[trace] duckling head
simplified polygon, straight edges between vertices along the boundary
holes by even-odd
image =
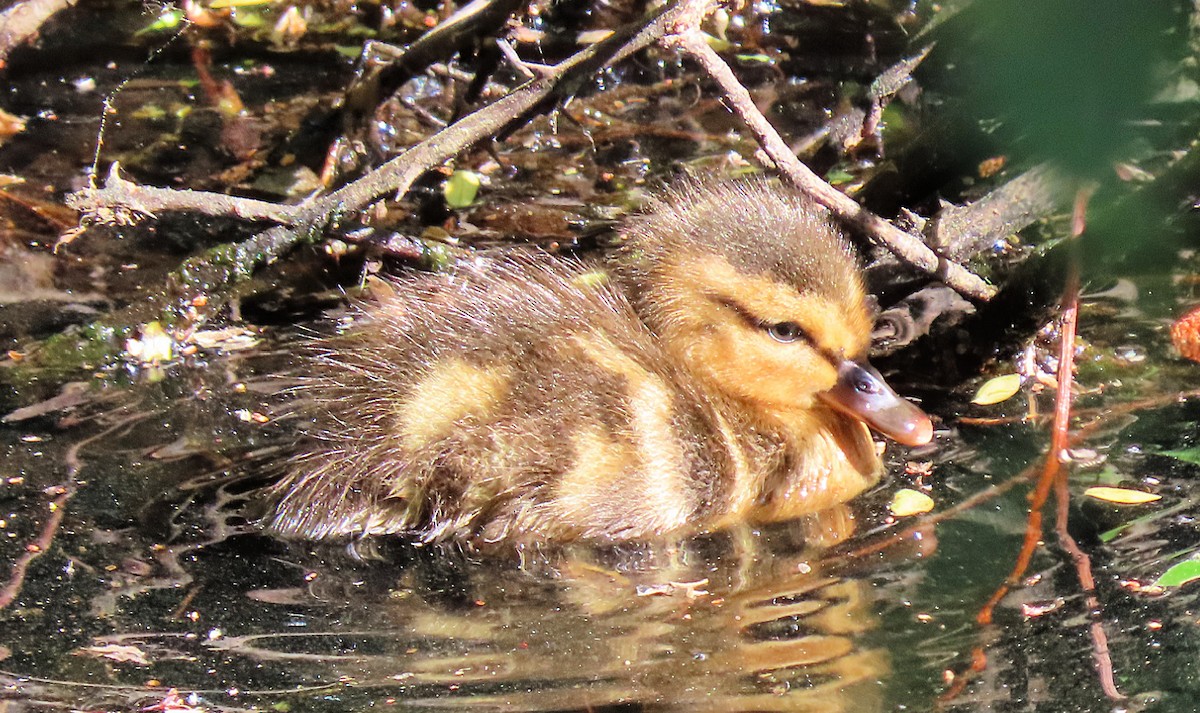
[[[743,411],[767,421],[828,408],[853,417],[906,446],[924,444],[932,438],[931,420],[918,408],[895,393],[866,361],[873,322],[860,273],[847,241],[818,204],[764,178],[712,184],[692,183],[678,188],[625,228],[625,246],[616,271],[641,317],[672,354],[711,394],[737,402]]]

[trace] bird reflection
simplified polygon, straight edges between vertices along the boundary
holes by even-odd
[[[480,560],[445,545],[419,548],[382,540],[352,555],[335,549],[309,551],[319,559],[299,562],[308,574],[304,588],[250,592],[252,599],[277,605],[339,612],[339,624],[324,630],[311,615],[307,631],[227,637],[209,644],[227,655],[284,663],[304,681],[338,681],[365,701],[382,699],[409,704],[495,710],[568,710],[631,706],[689,710],[867,711],[881,709],[878,683],[890,670],[885,652],[864,644],[875,623],[866,583],[826,571],[820,553],[850,533],[852,522],[843,508],[763,531],[741,529],[672,546],[624,546],[612,548],[520,549],[508,561]]]

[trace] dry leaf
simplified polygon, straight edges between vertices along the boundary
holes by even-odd
[[[82,648],[76,651],[76,655],[92,656],[98,658],[105,658],[122,663],[134,663],[140,665],[149,665],[150,663],[146,658],[144,652],[137,647],[115,644],[108,644]]]
[[[188,340],[202,348],[209,349],[221,349],[225,351],[238,351],[252,348],[261,342],[251,330],[238,327],[231,327],[222,329],[195,331]]]
[[[24,131],[26,125],[23,117],[17,116],[0,109],[0,142],[7,138]]]
[[[980,405],[989,405],[1002,402],[1014,396],[1020,389],[1022,381],[1020,374],[1013,373],[992,378],[981,386],[972,400],[972,403]]]
[[[897,517],[906,517],[920,514],[931,511],[935,505],[935,501],[929,496],[921,492],[910,489],[900,489],[894,495],[889,507],[892,514]]]
[[[1117,504],[1142,504],[1151,502],[1161,499],[1160,495],[1139,490],[1102,486],[1087,488],[1084,494],[1090,497]]]

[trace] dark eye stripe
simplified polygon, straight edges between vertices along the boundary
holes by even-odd
[[[788,321],[776,322],[768,322],[758,318],[742,305],[731,298],[724,296],[710,296],[713,300],[727,307],[736,313],[751,326],[765,331],[774,339],[782,343],[792,343],[803,341],[815,349],[824,353],[802,326],[795,322]]]

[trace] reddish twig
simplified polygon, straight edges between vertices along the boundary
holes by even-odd
[[[1068,471],[1061,466],[1070,442],[1069,429],[1076,329],[1078,321],[1080,283],[1077,238],[1084,232],[1086,208],[1092,189],[1084,188],[1077,193],[1073,212],[1069,273],[1062,300],[1056,398],[1050,446],[1037,486],[1031,497],[1031,508],[1021,549],[1011,572],[977,614],[976,621],[985,626],[992,624],[995,607],[1024,576],[1043,536],[1043,509],[1052,489],[1056,497],[1056,516],[1055,531],[1060,544],[1073,561],[1092,621],[1090,628],[1094,660],[1102,690],[1109,699],[1124,699],[1117,687],[1106,635],[1100,616],[1100,602],[1095,593],[1095,583],[1089,558],[1069,533],[1069,508]],[[985,670],[987,663],[986,650],[981,646],[974,649],[969,667],[942,697],[943,701],[951,700],[963,690],[973,674]]]
[[[75,492],[74,487],[65,487],[49,505],[51,513],[37,538],[25,546],[25,551],[13,564],[9,580],[0,591],[0,609],[4,609],[11,605],[21,591],[30,565],[49,549],[66,511],[65,506]]]
[[[1069,493],[1067,485],[1067,473],[1065,469],[1056,479],[1056,534],[1060,544],[1072,559],[1091,620],[1090,631],[1093,648],[1093,657],[1102,690],[1108,698],[1116,700],[1125,698],[1116,687],[1114,672],[1101,616],[1100,602],[1096,594],[1090,559],[1069,533]],[[1064,298],[1059,365],[1059,388],[1054,437],[1060,449],[1065,449],[1067,440],[1065,420],[1070,408],[1070,389],[1064,395],[1063,384],[1071,381],[1074,352],[1074,339],[1078,313],[1079,295],[1079,266],[1077,238],[1082,235],[1086,226],[1086,208],[1094,188],[1086,187],[1079,190],[1075,199],[1072,220],[1072,236],[1069,272]],[[1062,425],[1059,418],[1060,412],[1065,414]]]

